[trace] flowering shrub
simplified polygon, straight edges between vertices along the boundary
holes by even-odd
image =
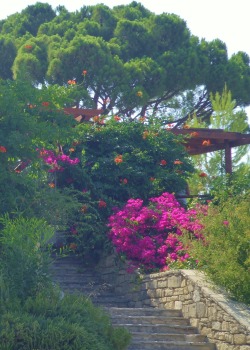
[[[150,198],[148,207],[143,205],[143,200],[139,199],[129,199],[123,209],[119,210],[117,209],[114,214],[110,216],[108,225],[110,228],[109,237],[116,248],[117,253],[124,255],[129,262],[131,268],[141,268],[145,271],[164,270],[168,269],[169,262],[178,261],[184,261],[188,259],[189,255],[186,250],[184,244],[180,241],[178,237],[187,232],[195,238],[200,238],[202,226],[196,218],[196,212],[194,209],[190,210],[185,210],[175,198],[173,194],[166,192],[158,197]]]
[[[189,243],[189,252],[199,260],[198,268],[204,271],[210,277],[212,281],[221,286],[227,291],[237,300],[250,305],[250,295],[249,291],[250,281],[250,214],[250,204],[249,199],[250,191],[235,196],[221,197],[210,203],[206,215],[199,214],[199,219],[204,226],[203,241],[191,240]],[[228,187],[229,193],[233,189]],[[216,203],[220,200],[219,205]]]
[[[62,165],[63,164],[75,165],[79,163],[80,161],[78,158],[72,159],[69,156],[62,153],[57,155],[55,155],[53,151],[42,149],[44,150],[40,150],[40,157],[42,158],[44,162],[50,166],[50,168],[48,171],[48,172],[52,172],[63,171],[64,169]]]

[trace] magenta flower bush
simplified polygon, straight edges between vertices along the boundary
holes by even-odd
[[[109,237],[114,245],[117,252],[128,260],[130,270],[141,268],[144,272],[161,271],[169,269],[169,264],[176,261],[184,261],[190,258],[185,246],[178,238],[185,233],[191,234],[195,238],[202,238],[201,231],[202,227],[197,218],[197,213],[195,209],[187,210],[181,206],[173,194],[165,192],[161,196],[149,199],[149,203],[147,206],[143,205],[143,200],[139,199],[129,199],[126,205],[121,209],[115,209],[114,214],[109,217],[108,225],[110,229],[109,233]]]
[[[42,158],[44,162],[50,166],[50,169],[47,171],[52,173],[55,172],[60,172],[64,171],[64,169],[63,165],[65,164],[72,165],[76,165],[80,162],[79,158],[77,158],[71,159],[70,156],[66,155],[62,153],[57,155],[52,151],[43,149],[44,150],[39,150],[40,157]]]

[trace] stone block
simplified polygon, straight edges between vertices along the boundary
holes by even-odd
[[[190,318],[189,320],[192,327],[194,327],[199,328],[200,324],[199,320],[195,318]]]
[[[214,305],[210,307],[209,306],[207,310],[208,314],[208,319],[211,321],[217,320],[217,310],[215,306]]]
[[[238,325],[234,323],[235,324],[230,324],[230,333],[233,334],[239,334],[240,332]]]
[[[168,289],[170,288],[164,290],[164,294],[167,298],[168,297],[173,295],[173,289]]]
[[[229,324],[230,326],[229,322],[223,321],[222,324],[222,330],[225,331],[229,331]]]
[[[233,337],[234,344],[241,345],[245,345],[246,343],[246,336],[243,334],[234,334]]]
[[[206,315],[206,307],[204,303],[200,302],[199,301],[196,305],[196,316],[199,318],[205,317]]]
[[[175,309],[177,310],[181,310],[182,308],[182,302],[180,301],[175,301],[174,306],[175,304]]]
[[[194,290],[194,286],[190,283],[190,285],[189,283],[187,287],[189,292],[192,292]]]
[[[182,279],[181,284],[181,288],[183,288],[187,286],[187,282],[186,279]]]
[[[199,302],[201,299],[200,293],[197,289],[193,291],[193,293],[192,298],[194,302]]]
[[[215,321],[217,322],[212,322],[212,329],[215,330],[220,331],[222,327],[220,322],[219,322]]]
[[[168,287],[171,288],[176,288],[181,287],[181,284],[182,280],[181,276],[171,276],[168,280]]]
[[[188,293],[188,294],[183,295],[185,296],[185,300],[190,300],[190,302],[194,302],[192,300],[191,294]]]
[[[196,319],[196,306],[195,304],[191,304],[187,306],[187,311],[188,317],[195,317]]]
[[[167,288],[167,280],[160,280],[159,282],[158,280],[157,287],[158,288]]]

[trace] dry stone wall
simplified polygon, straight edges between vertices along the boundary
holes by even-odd
[[[227,297],[226,294],[207,281],[203,274],[194,270],[174,270],[142,276],[138,273],[128,274],[125,268],[120,263],[116,264],[113,256],[100,263],[100,267],[104,281],[112,285],[115,292],[121,295],[126,295],[130,301],[129,307],[156,307],[182,310],[184,317],[189,319],[192,326],[198,327],[200,333],[207,336],[210,342],[216,343],[218,350],[250,350],[250,310],[246,305],[234,302]]]

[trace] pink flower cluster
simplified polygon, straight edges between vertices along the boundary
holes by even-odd
[[[64,164],[75,165],[77,164],[81,161],[77,158],[73,159],[71,159],[68,155],[62,154],[55,155],[53,151],[49,150],[41,149],[43,150],[38,150],[40,154],[40,156],[46,164],[50,165],[52,167],[47,171],[50,172],[64,171],[64,167],[60,164]]]
[[[174,261],[184,261],[189,258],[189,254],[187,253],[183,244],[178,237],[185,232],[189,233],[195,238],[200,238],[202,226],[198,220],[196,210],[187,210],[182,207],[172,194],[165,192],[161,196],[154,198],[150,198],[148,207],[143,205],[143,200],[139,199],[129,199],[126,205],[120,210],[118,209],[109,219],[108,225],[110,228],[109,237],[114,245],[118,253],[124,255],[130,263],[130,267],[135,268],[141,268],[145,271],[164,270],[168,269],[168,264]]]

